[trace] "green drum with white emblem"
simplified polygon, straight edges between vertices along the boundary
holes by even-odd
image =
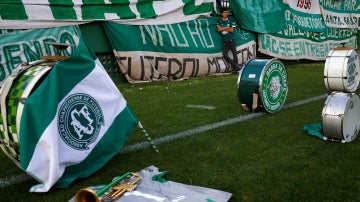
[[[0,103],[1,109],[0,124],[1,142],[0,146],[7,156],[12,160],[20,167],[20,139],[19,130],[20,124],[24,103],[26,100],[41,82],[47,74],[51,68],[47,62],[39,61],[24,65],[19,65],[12,73],[4,82],[1,87],[0,92]]]
[[[241,104],[244,110],[248,111],[252,111],[255,109],[262,109],[269,113],[273,113],[279,111],[282,107],[285,102],[287,94],[288,89],[287,78],[287,72],[285,67],[282,62],[274,58],[275,59],[252,59],[248,61],[239,73],[238,82],[238,97]],[[256,107],[253,106],[255,102]]]

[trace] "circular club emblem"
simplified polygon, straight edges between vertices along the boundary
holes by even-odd
[[[356,91],[357,87],[358,89],[359,79],[359,63],[358,56],[356,52],[357,51],[353,51],[350,56],[348,60],[347,67],[347,88],[351,91]]]
[[[77,93],[67,97],[64,102],[61,106],[59,110],[58,117],[58,127],[59,133],[63,141],[69,146],[77,150],[85,150],[89,149],[88,145],[96,141],[98,137],[101,125],[104,125],[104,120],[103,113],[98,103],[94,98],[89,95],[81,93]]]
[[[279,61],[274,61],[270,62],[264,74],[262,83],[261,88],[261,94],[263,105],[266,111],[272,113],[280,110],[284,103],[287,95],[287,87],[288,89],[287,80],[287,73],[285,68],[283,64]]]

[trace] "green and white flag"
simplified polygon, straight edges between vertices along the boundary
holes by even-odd
[[[46,192],[53,187],[64,188],[71,184],[76,178],[87,177],[98,170],[108,162],[122,147],[138,122],[129,106],[95,55],[88,47],[84,41],[80,39],[79,45],[74,54],[69,58],[56,63],[46,78],[25,102],[20,125],[20,160],[21,168],[42,183],[30,188],[30,192]]]
[[[214,0],[172,0],[168,1],[158,0],[143,0],[139,1],[119,0],[108,1],[108,0],[46,0],[8,0],[0,3],[0,27],[3,29],[28,29],[39,28],[56,27],[82,24],[97,20],[106,21],[112,21],[121,23],[138,24],[165,24],[181,22],[195,19],[202,15],[210,15],[214,7]]]

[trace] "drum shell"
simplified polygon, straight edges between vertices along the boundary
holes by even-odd
[[[241,70],[239,74],[238,81],[238,86],[239,88],[238,93],[239,101],[244,104],[249,105],[253,104],[252,103],[252,94],[255,93],[259,93],[260,82],[261,76],[262,78],[264,68],[269,61],[267,60],[249,60],[246,64]],[[262,100],[260,99],[258,104],[262,105]]]
[[[33,65],[26,66],[21,69],[15,69],[12,74],[4,82],[0,90],[1,100],[1,114],[0,122],[1,130],[0,129],[1,136],[1,140],[5,143],[0,145],[5,154],[12,160],[20,167],[19,163],[20,159],[20,133],[19,135],[20,124],[24,103],[26,100],[37,87],[48,73],[51,67],[46,64],[48,63],[38,64],[42,62],[34,62]]]
[[[322,112],[322,120],[323,132],[324,136],[328,138],[345,142],[349,142],[355,139],[359,131],[360,115],[360,99],[358,95],[354,93],[337,92],[335,91],[330,94],[327,98],[324,105]]]
[[[360,78],[359,69],[360,71],[359,64],[359,60],[358,55],[356,51],[351,49],[343,50],[331,50],[328,54],[325,62],[324,71],[324,81],[326,89],[330,92],[334,91],[353,92],[357,90],[359,84]]]
[[[253,103],[253,93],[258,94],[257,102],[259,106],[269,113],[272,113],[280,110],[284,103],[286,98],[287,92],[287,75],[286,70],[282,63],[278,60],[274,58],[269,60],[265,59],[252,59],[247,62],[244,66],[239,73],[237,84],[238,84],[238,96],[240,103],[242,103],[244,109],[245,109],[244,105],[249,108]],[[278,90],[280,91],[280,99],[274,102],[268,98],[272,97],[266,94],[268,86],[267,85],[268,80],[273,74],[273,65],[281,66],[281,71],[274,71],[277,72],[281,72],[278,77],[282,77],[279,79],[281,84]],[[274,106],[276,108],[271,108]]]

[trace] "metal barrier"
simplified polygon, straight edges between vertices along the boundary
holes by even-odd
[[[101,63],[104,67],[107,72],[114,82],[126,82],[126,78],[125,77],[120,71],[120,69],[117,64],[116,59],[112,51],[108,53],[96,53],[97,56]]]
[[[216,0],[216,16],[220,16],[221,12],[221,11],[223,8],[227,8],[229,11],[229,15],[232,15],[231,8],[230,9],[230,4],[229,0]]]

